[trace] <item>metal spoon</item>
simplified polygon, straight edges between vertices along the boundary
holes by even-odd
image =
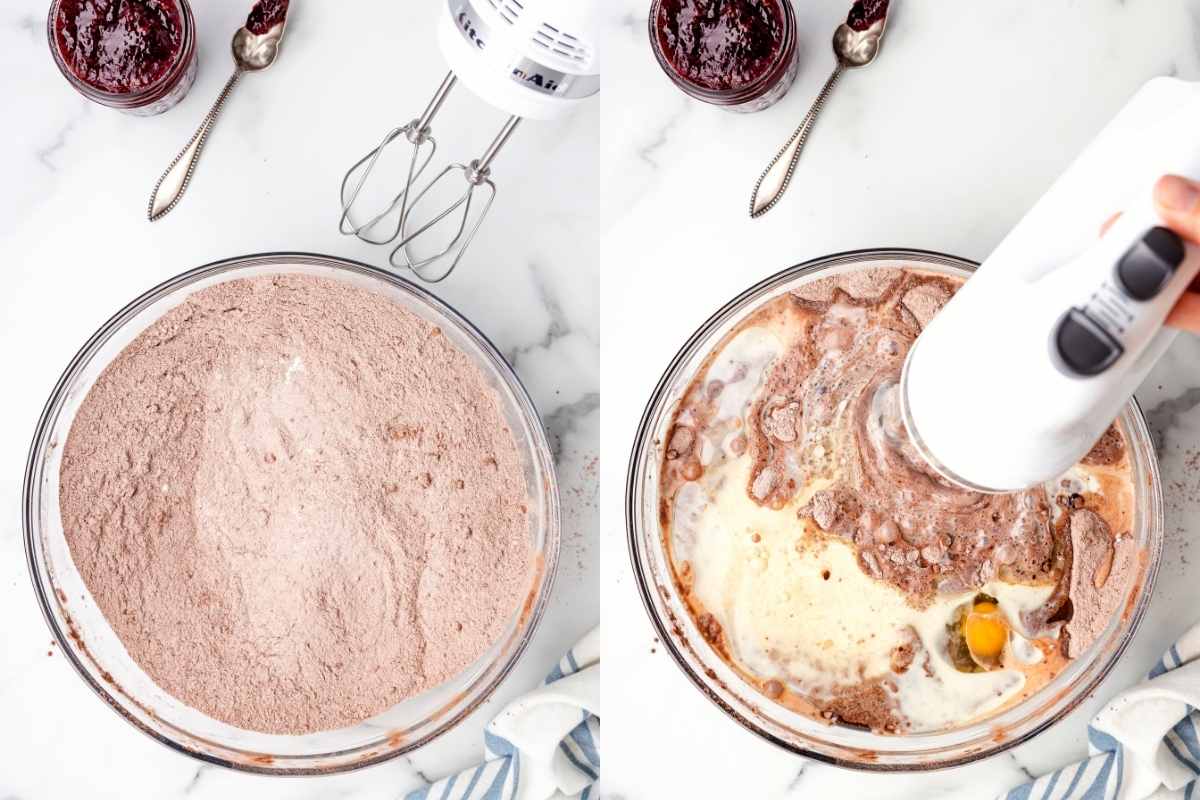
[[[286,5],[283,6],[283,18],[262,34],[255,34],[246,26],[239,28],[234,35],[231,46],[235,70],[200,125],[187,144],[177,155],[155,185],[148,207],[148,219],[153,222],[168,214],[180,201],[188,186],[210,131],[229,94],[244,73],[264,70],[276,60],[286,24]],[[261,3],[255,5],[256,11]]]
[[[780,200],[788,187],[801,152],[818,115],[837,80],[846,69],[864,66],[872,62],[878,54],[887,18],[887,3],[871,3],[880,16],[860,31],[849,24],[849,20],[863,19],[863,1],[859,0],[852,9],[848,21],[839,25],[833,36],[832,45],[837,61],[837,65],[799,126],[768,165],[756,182],[749,206],[750,217],[756,218],[766,213]]]

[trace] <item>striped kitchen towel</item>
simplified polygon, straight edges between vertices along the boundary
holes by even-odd
[[[1090,758],[1021,786],[1003,795],[1001,800],[1131,800],[1200,799],[1196,781],[1200,771],[1200,626],[1196,625],[1172,646],[1149,674],[1146,681],[1117,696],[1093,720],[1088,730]]]
[[[599,778],[600,684],[600,633],[597,627],[581,639],[560,661],[540,687],[512,702],[491,721],[484,733],[485,762],[408,794],[405,800],[562,800],[569,798],[588,800],[596,795],[595,784]]]

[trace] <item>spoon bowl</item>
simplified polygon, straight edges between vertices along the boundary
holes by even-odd
[[[261,35],[253,33],[246,27],[238,28],[233,37],[231,47],[234,60],[238,68],[243,71],[257,71],[265,69],[273,64],[279,52],[279,45],[286,23],[280,23]]]
[[[856,30],[846,23],[841,23],[835,31],[832,42],[833,50],[841,66],[849,68],[865,66],[873,61],[879,53],[883,30],[883,21],[879,21],[863,31]]]

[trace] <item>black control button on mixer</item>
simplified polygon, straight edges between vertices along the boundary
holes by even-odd
[[[1121,344],[1081,309],[1071,309],[1060,321],[1054,339],[1054,345],[1062,364],[1070,371],[1081,376],[1091,376],[1099,374],[1112,365],[1123,352]]]
[[[1120,283],[1127,294],[1135,300],[1147,301],[1155,297],[1167,283],[1183,260],[1185,253],[1184,246],[1179,236],[1167,228],[1156,227],[1151,229],[1123,255],[1116,268],[1116,273]]]

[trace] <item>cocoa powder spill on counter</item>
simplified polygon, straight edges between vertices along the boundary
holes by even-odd
[[[353,725],[460,673],[499,639],[529,589],[532,557],[528,531],[528,492],[516,443],[484,374],[438,328],[376,293],[308,275],[236,279],[199,291],[145,330],[103,372],[79,409],[66,444],[61,471],[61,512],[72,557],[95,600],[134,660],[169,694],[214,718],[251,731],[296,734]]]

